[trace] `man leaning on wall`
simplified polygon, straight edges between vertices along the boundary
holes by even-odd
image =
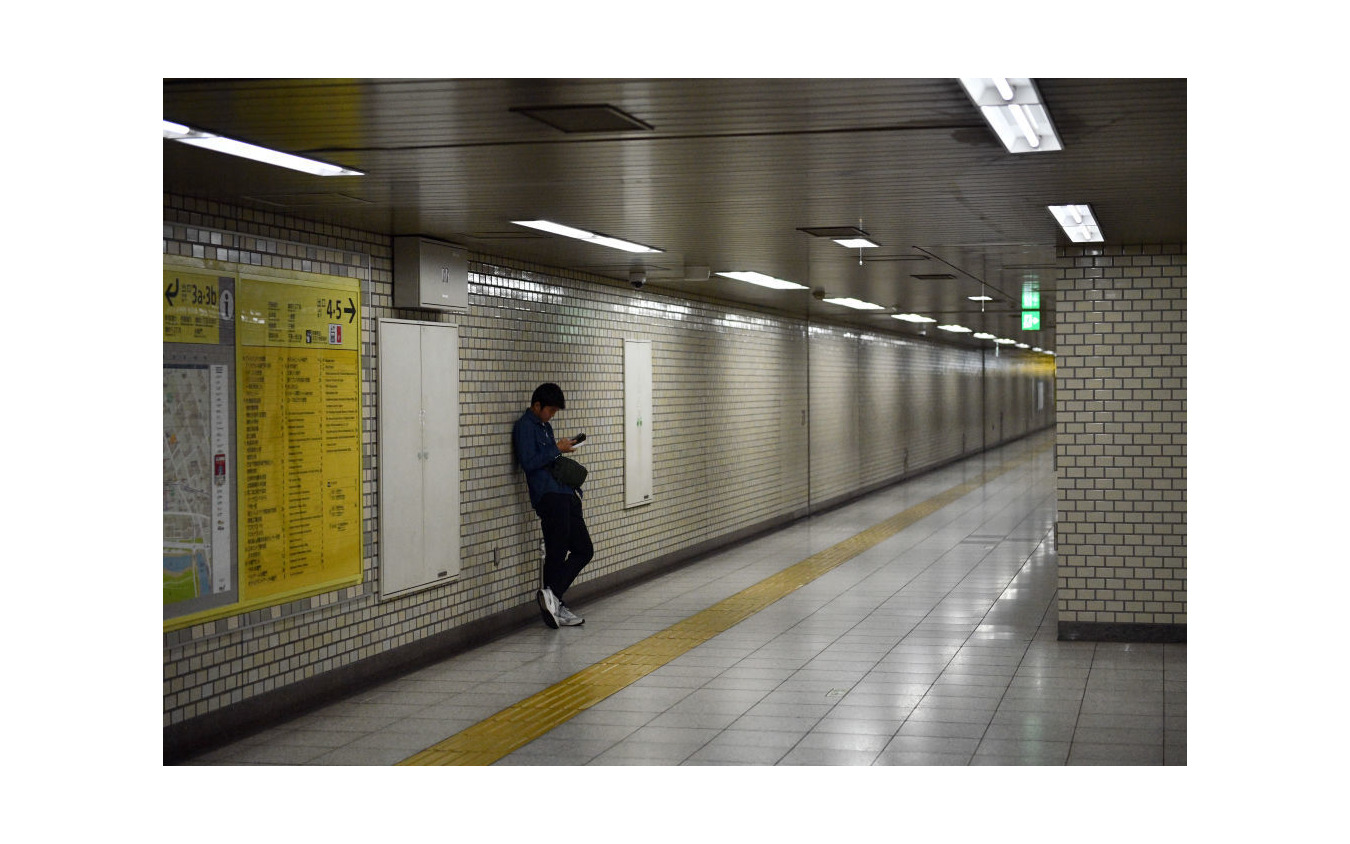
[[[536,595],[542,618],[549,627],[578,626],[584,623],[561,599],[581,571],[593,557],[594,549],[583,515],[581,490],[563,483],[554,477],[552,468],[559,456],[572,452],[579,439],[555,438],[551,420],[566,407],[564,393],[557,384],[545,383],[534,389],[530,406],[515,423],[513,441],[516,457],[525,475],[532,506],[540,519],[545,551],[542,575],[543,587]]]

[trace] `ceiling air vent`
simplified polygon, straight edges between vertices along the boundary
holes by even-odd
[[[523,107],[510,108],[512,112],[519,113],[566,133],[641,131],[653,131],[654,127],[613,106],[612,105],[582,105]]]
[[[836,239],[863,237],[869,237],[867,232],[859,228],[851,226],[837,226],[833,227],[798,228],[798,230],[817,237]]]

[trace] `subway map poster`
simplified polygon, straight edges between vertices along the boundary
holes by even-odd
[[[238,597],[233,569],[234,497],[228,469],[233,423],[233,295],[235,279],[230,275],[165,266],[162,293],[164,355],[163,370],[163,595],[166,618],[231,603]]]
[[[230,550],[230,498],[224,473],[228,426],[228,368],[220,364],[166,364],[164,371],[164,601],[166,605],[231,591]]]
[[[360,281],[301,273],[268,275],[217,262],[176,264],[166,257],[161,302],[164,313],[164,474],[163,597],[166,630],[353,584],[361,581],[360,468]]]

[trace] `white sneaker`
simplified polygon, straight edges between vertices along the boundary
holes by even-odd
[[[559,625],[558,613],[561,603],[547,586],[537,593],[537,601],[543,620],[550,628],[557,629]]]
[[[557,621],[562,625],[567,626],[579,626],[584,624],[584,619],[574,614],[566,605],[559,602],[559,608],[556,614]]]

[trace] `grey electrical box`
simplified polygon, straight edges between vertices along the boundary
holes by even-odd
[[[448,244],[416,236],[394,237],[394,305],[398,308],[418,308],[467,313],[468,303],[467,289],[468,283],[467,258],[465,250]]]

